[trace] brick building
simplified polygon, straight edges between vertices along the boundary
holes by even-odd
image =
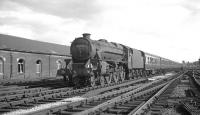
[[[42,78],[55,77],[58,69],[66,66],[63,59],[70,58],[70,55],[69,46],[55,44],[26,39],[18,37],[8,35],[0,34],[0,80],[2,81],[6,80],[21,79],[35,79]]]

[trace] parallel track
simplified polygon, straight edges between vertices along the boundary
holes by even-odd
[[[92,93],[95,94],[96,92],[96,94],[113,89],[116,89],[120,87],[127,87],[127,86],[132,84],[141,83],[142,81],[146,81],[146,77],[141,79],[129,81],[128,80],[123,82],[124,83],[117,83],[109,84],[101,86],[83,88],[84,89],[78,89],[74,90],[69,88],[63,88],[47,90],[40,90],[37,92],[32,92],[30,91],[25,93],[12,95],[1,97],[0,98],[0,113],[10,112],[11,111],[19,109],[26,109],[37,105],[42,104],[53,102],[67,98],[75,96],[79,96],[85,94],[90,91],[94,90],[96,91]],[[98,91],[97,89],[102,89]],[[86,94],[85,96],[87,96]]]
[[[140,105],[144,103],[144,101],[149,99],[152,95],[153,94],[165,85],[167,84],[167,81],[165,80],[158,80],[156,81],[140,85],[132,86],[124,88],[117,90],[112,91],[102,94],[84,99],[83,100],[74,102],[68,103],[54,107],[53,107],[46,109],[38,110],[28,114],[38,115],[47,114],[81,114],[79,115],[88,114],[98,114],[102,113],[105,114],[125,114],[122,112],[126,111],[131,112],[130,110],[134,109],[135,106],[135,109]],[[138,103],[138,104],[134,106],[134,105],[130,107],[123,107],[122,103],[123,104],[127,104],[130,105],[129,102],[131,103],[133,101]],[[144,97],[141,97],[146,99],[139,100],[135,100],[137,99],[142,96]],[[122,105],[122,107],[120,107],[116,110],[115,111],[116,108],[115,107],[119,105]],[[146,96],[146,97],[144,96],[145,94]],[[172,79],[167,79],[170,80]]]
[[[171,114],[177,114],[177,108],[182,108],[182,111],[180,111],[184,114],[199,115],[200,113],[200,109],[199,111],[200,105],[200,97],[199,99],[200,94],[194,85],[194,81],[192,76],[187,76],[190,72],[188,72],[184,75],[187,75],[182,77],[181,77],[173,82],[166,86],[159,92],[150,100],[147,103],[146,101],[146,105],[139,110],[135,113],[138,114],[144,114],[148,115],[155,114],[166,114],[164,115]],[[179,94],[174,94],[174,93],[178,93]]]

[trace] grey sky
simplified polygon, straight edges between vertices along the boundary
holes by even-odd
[[[70,45],[70,43],[75,37],[79,37],[82,33],[87,32],[92,33],[92,39],[106,39],[109,41],[116,42],[160,56],[181,62],[182,60],[189,61],[196,61],[200,56],[199,50],[200,48],[199,42],[200,34],[200,4],[199,0],[169,0],[165,1],[161,0],[98,0],[0,0],[0,33],[14,35],[37,40],[62,44]]]

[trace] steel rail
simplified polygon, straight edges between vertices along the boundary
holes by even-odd
[[[65,109],[72,108],[80,106],[83,106],[84,104],[91,103],[91,102],[103,100],[107,98],[115,96],[121,94],[127,93],[127,95],[131,95],[130,91],[134,90],[135,91],[131,93],[137,93],[144,88],[145,88],[153,84],[158,83],[163,80],[158,80],[160,81],[155,81],[151,83],[147,83],[146,85],[142,85],[141,87],[141,85],[129,87],[125,89],[118,91],[109,92],[104,94],[99,95],[92,97],[79,101],[65,104],[55,107],[47,109],[36,111],[28,114],[31,115],[36,115],[49,114],[65,110]],[[121,99],[123,98],[126,97],[126,95],[122,95],[117,98]],[[103,104],[101,104],[95,107],[96,108],[98,108],[100,105],[101,107],[105,106],[104,102]],[[106,102],[106,105],[112,103],[113,100]]]
[[[167,83],[163,83],[159,85],[152,88],[150,88],[151,85],[155,85],[157,83],[162,81],[160,80],[161,81],[157,81],[150,83],[149,83],[138,88],[134,90],[130,91],[127,93],[121,95],[106,102],[99,105],[95,107],[84,111],[76,114],[74,115],[82,115],[97,114],[102,112],[103,111],[107,110],[107,109],[112,107],[116,104],[122,102],[122,103],[126,101],[131,100],[131,99],[139,97],[150,92],[157,90],[165,85]],[[149,87],[149,89],[145,90],[142,89],[146,88]]]
[[[102,88],[106,88],[108,90],[110,90],[110,87],[114,88],[118,88],[119,87],[128,85],[139,82],[145,81],[147,79],[141,78],[143,79],[134,80],[136,81],[132,80],[130,84],[129,82],[131,81],[125,81],[120,84],[119,83],[107,84],[103,86],[98,86],[91,88],[93,87],[89,87],[81,89],[67,91],[57,92],[59,93],[54,93],[51,91],[46,91],[49,93],[43,93],[43,95],[38,95],[37,97],[33,97],[27,98],[21,100],[4,103],[1,103],[0,108],[1,108],[0,111],[3,110],[4,110],[5,107],[8,107],[13,108],[15,106],[20,104],[20,105],[24,104],[25,105],[29,105],[27,104],[32,103],[36,104],[41,101],[46,101],[47,103],[49,99],[51,103],[51,100],[55,100],[60,97],[61,98],[60,100],[66,97],[66,96],[70,97],[68,96],[74,96],[78,94],[81,95],[84,93],[86,93],[88,91],[97,89]],[[60,90],[58,89],[53,89],[56,90]],[[105,89],[103,90],[101,91],[105,91]],[[21,96],[23,96],[22,94]],[[7,110],[9,110],[8,108]]]
[[[37,89],[26,89],[28,90],[23,93],[16,94],[12,95],[2,96],[0,97],[0,101],[3,102],[7,103],[8,102],[15,99],[19,99],[28,97],[31,98],[29,97],[34,97],[44,95],[50,94],[58,92],[65,92],[70,90],[70,88],[66,88],[52,89],[53,90],[49,89],[45,89],[47,90],[41,88]],[[0,107],[1,109],[1,104]]]
[[[168,82],[167,85],[166,85],[161,89],[152,97],[145,103],[136,110],[131,111],[128,115],[138,115],[143,113],[147,110],[145,109],[149,109],[148,108],[156,99],[158,97],[166,90],[167,90],[168,87],[174,82],[182,77],[184,73],[182,74],[176,78]]]

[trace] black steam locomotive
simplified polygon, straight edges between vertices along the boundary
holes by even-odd
[[[90,34],[86,33],[82,36],[84,37],[79,37],[74,40],[71,45],[70,49],[72,57],[72,60],[67,61],[67,66],[65,72],[68,76],[68,81],[76,86],[82,87],[83,86],[88,86],[88,85],[92,86],[106,84],[121,82],[125,80],[139,78],[137,77],[142,77],[159,72],[174,69],[180,69],[182,64],[157,56],[135,49],[128,47],[124,45],[111,42],[106,41],[108,40],[102,39],[98,40],[98,41],[90,39]]]

